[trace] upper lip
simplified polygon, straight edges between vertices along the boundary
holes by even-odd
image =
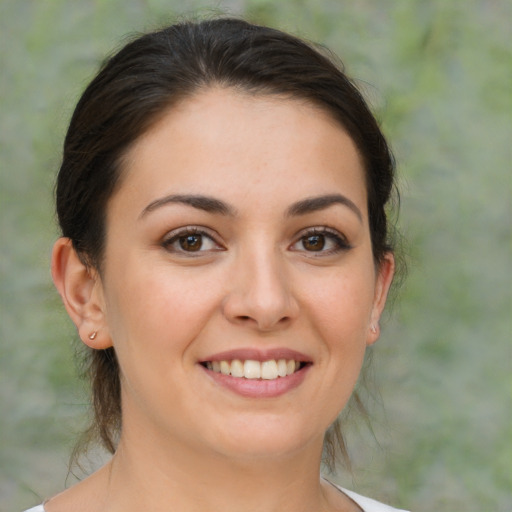
[[[283,348],[264,349],[258,348],[246,348],[234,349],[213,354],[200,360],[200,363],[217,361],[248,360],[263,361],[284,359],[310,363],[312,362],[311,357],[297,351],[287,348],[281,347]]]

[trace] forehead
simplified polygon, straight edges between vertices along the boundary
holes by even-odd
[[[311,193],[330,193],[335,189],[343,188],[344,193],[350,192],[358,200],[365,202],[364,172],[359,154],[354,143],[340,124],[326,111],[307,101],[272,95],[252,95],[228,89],[215,88],[205,90],[173,106],[131,147],[124,159],[122,189],[126,186],[149,202],[156,193],[203,193],[226,196],[244,193],[251,200],[259,193],[268,195],[269,188],[282,187],[281,200],[297,200],[309,188]]]

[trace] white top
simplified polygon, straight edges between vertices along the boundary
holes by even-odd
[[[356,493],[337,486],[340,490],[353,500],[355,503],[359,505],[364,512],[408,512],[404,510],[397,509],[381,503],[377,501],[360,495]],[[25,511],[26,512],[45,512],[43,505],[40,505]]]

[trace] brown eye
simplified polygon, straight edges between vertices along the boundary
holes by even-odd
[[[302,244],[304,248],[308,251],[322,251],[324,248],[326,243],[325,236],[321,234],[311,235],[307,236],[302,239]]]
[[[162,246],[168,251],[172,253],[184,256],[187,255],[192,256],[192,253],[198,253],[194,256],[198,256],[204,253],[210,253],[216,251],[220,251],[225,250],[221,245],[217,244],[213,237],[209,234],[195,227],[188,227],[179,229],[169,234],[162,242]]]
[[[198,234],[188,234],[190,235],[183,236],[178,239],[180,247],[185,251],[192,252],[199,251],[202,247],[203,244],[202,235]]]
[[[332,256],[340,252],[349,250],[352,248],[345,236],[338,231],[327,227],[313,227],[302,232],[302,236],[299,236],[295,242],[289,247],[293,251],[298,251],[308,253],[310,257]]]

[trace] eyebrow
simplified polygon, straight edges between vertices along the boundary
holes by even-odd
[[[209,196],[199,195],[185,195],[177,194],[163,197],[153,201],[145,207],[139,216],[139,219],[151,212],[157,209],[170,204],[183,204],[210,213],[232,216],[236,216],[236,210],[226,203],[220,200]],[[338,204],[344,205],[354,212],[362,223],[363,218],[360,209],[347,197],[340,194],[331,194],[327,195],[317,196],[304,199],[292,204],[286,211],[286,216],[300,216],[326,209],[333,205]]]
[[[139,219],[143,217],[147,214],[161,207],[171,204],[181,204],[188,205],[197,209],[210,213],[233,216],[235,215],[235,210],[224,202],[209,196],[197,195],[169,195],[164,197],[157,199],[146,206],[139,216]]]
[[[360,209],[355,204],[355,203],[345,196],[338,194],[332,194],[328,195],[323,195],[304,199],[291,205],[288,209],[286,213],[287,216],[297,216],[304,215],[328,208],[333,205],[338,204],[344,205],[354,212],[360,221],[363,222],[363,217]]]

